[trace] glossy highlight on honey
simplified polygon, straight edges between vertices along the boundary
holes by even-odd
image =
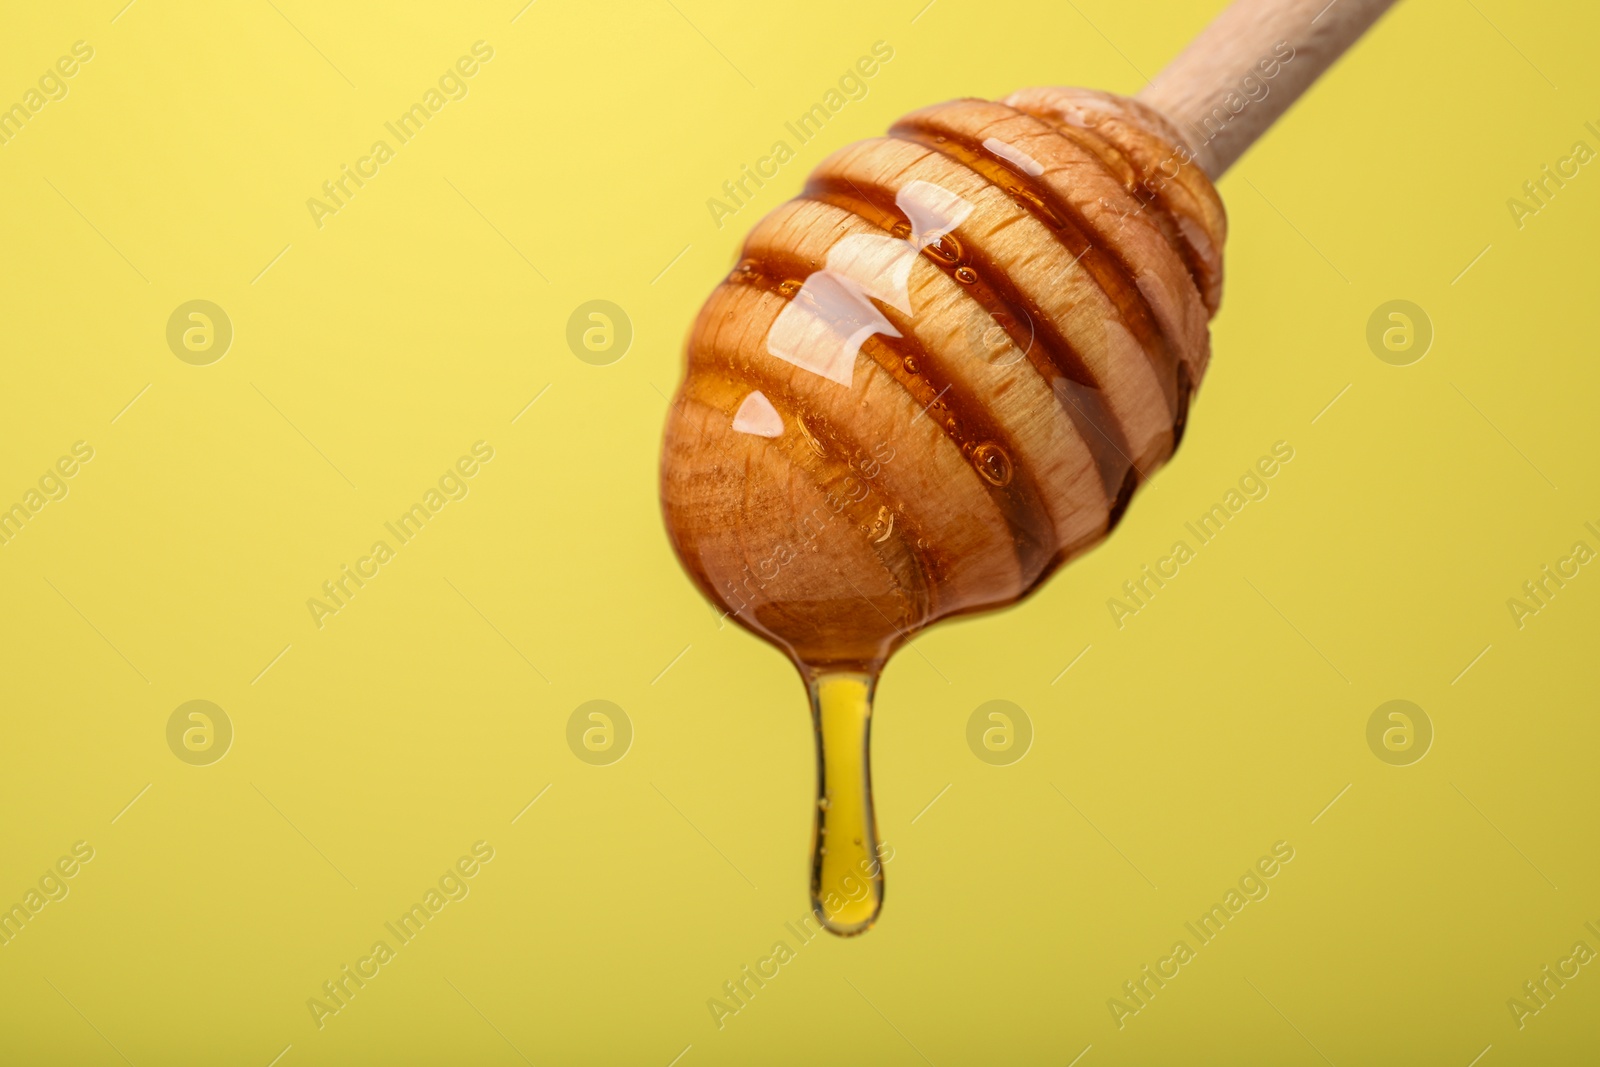
[[[837,934],[860,933],[876,919],[881,902],[881,870],[867,895],[835,915],[819,902],[876,843],[867,744],[875,679],[894,650],[938,619],[1011,605],[1114,528],[1134,492],[1176,449],[1209,357],[1208,323],[1220,299],[1224,214],[1216,192],[1164,119],[1138,101],[1077,89],[1033,89],[997,102],[961,99],[902,118],[888,136],[846,147],[819,165],[800,196],[767,215],[747,238],[740,260],[704,306],[689,336],[685,379],[668,418],[662,462],[661,502],[674,549],[700,589],[743,625],[787,653],[812,696],[821,787],[811,889],[819,918]]]

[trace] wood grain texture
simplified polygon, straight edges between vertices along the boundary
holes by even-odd
[[[1034,89],[997,102],[962,100],[927,108],[901,119],[888,136],[843,148],[818,166],[802,195],[761,220],[746,240],[740,264],[709,298],[690,334],[686,378],[668,418],[660,494],[674,548],[701,589],[740,623],[770,639],[806,668],[876,668],[902,641],[939,618],[1009,604],[1110,532],[1134,491],[1175,449],[1209,357],[1208,320],[1220,301],[1225,220],[1221,202],[1164,117],[1137,101],[1077,89]]]
[[[1138,95],[1138,99],[1165,115],[1194,149],[1199,166],[1215,181],[1395,2],[1383,0],[1236,0]]]

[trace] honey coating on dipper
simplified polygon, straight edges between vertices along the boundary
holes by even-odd
[[[662,505],[675,550],[699,588],[740,623],[786,652],[806,680],[818,739],[819,787],[812,884],[813,907],[826,927],[844,935],[868,929],[883,902],[867,753],[873,690],[887,656],[938,619],[1012,604],[1115,527],[1134,491],[1176,448],[1209,356],[1208,322],[1220,298],[1225,218],[1216,192],[1164,120],[1138,102],[1080,89],[1030,89],[998,102],[960,100],[908,114],[885,137],[845,147],[816,168],[802,194],[764,218],[746,240],[740,262],[707,301],[689,336],[686,377],[668,420],[662,466]]]

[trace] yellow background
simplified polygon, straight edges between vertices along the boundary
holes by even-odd
[[[79,839],[97,854],[0,954],[0,1061],[22,1064],[670,1063],[1119,1064],[1591,1063],[1600,1029],[1600,965],[1591,964],[1519,1032],[1505,1003],[1600,921],[1594,696],[1600,575],[1591,564],[1519,631],[1505,601],[1600,523],[1594,305],[1600,175],[1591,164],[1519,231],[1505,202],[1600,123],[1595,14],[1577,4],[1406,0],[1220,184],[1231,219],[1226,298],[1186,442],[1111,539],[1016,610],[936,628],[891,662],[880,687],[874,751],[881,833],[895,847],[882,922],[862,939],[812,941],[721,1031],[705,1005],[804,913],[814,756],[801,685],[782,657],[710,611],[675,565],[655,503],[658,439],[690,316],[735,256],[737,238],[829,151],[931,101],[1055,82],[1134,92],[1222,6],[1218,3],[937,3],[760,5],[681,0],[354,5],[109,1],[11,6],[0,42],[0,103],[17,99],[80,38],[96,55],[0,154],[1,504],[17,500],[79,439],[96,455],[0,554],[4,691],[0,904],[17,900]],[[1104,603],[1280,439],[1296,458],[1145,610],[1117,630]],[[881,39],[896,55],[751,206],[717,230],[704,204]],[[317,629],[305,604],[480,438],[496,457],[344,610]],[[304,204],[480,38],[496,50],[468,87],[319,231]],[[480,838],[496,858],[321,1031],[305,1005]],[[1119,1031],[1106,1005],[1280,839],[1296,856],[1226,930]],[[1366,747],[1368,715],[1395,697],[1425,708],[1437,737],[1421,763],[1389,767]],[[1426,308],[1437,336],[1420,363],[1386,366],[1364,341],[1372,309],[1400,297]],[[167,316],[191,298],[226,308],[236,337],[220,363],[191,367],[166,348]],[[189,767],[166,747],[168,715],[192,698],[225,708],[237,735],[220,763]],[[966,747],[967,716],[994,698],[1026,708],[1036,737],[1020,763],[986,766]],[[567,350],[567,316],[591,298],[625,307],[636,336],[621,362],[592,367]],[[624,707],[636,734],[622,762],[590,767],[566,747],[567,716],[592,698]]]

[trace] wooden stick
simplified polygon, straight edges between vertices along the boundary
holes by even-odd
[[[1219,16],[1137,96],[1167,117],[1188,140],[1200,167],[1215,181],[1396,1],[1393,0],[1237,0]]]

